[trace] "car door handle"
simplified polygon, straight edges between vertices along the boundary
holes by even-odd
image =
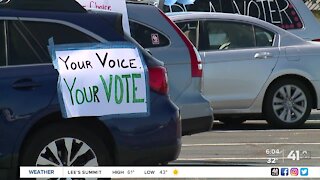
[[[265,59],[273,57],[271,53],[269,52],[259,52],[255,54],[254,57],[256,59]]]
[[[25,90],[33,89],[40,86],[40,84],[36,82],[35,83],[32,79],[26,78],[24,79],[20,79],[16,81],[12,84],[12,86],[14,89]]]

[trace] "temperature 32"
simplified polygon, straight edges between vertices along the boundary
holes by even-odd
[[[268,158],[267,161],[268,164],[276,164],[279,159],[277,158]]]
[[[280,158],[283,152],[283,150],[272,148],[269,149],[266,149],[265,154],[266,152],[267,158],[267,163],[270,164],[276,164],[279,159],[279,156]]]

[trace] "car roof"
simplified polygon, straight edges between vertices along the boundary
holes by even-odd
[[[86,11],[77,1],[73,0],[45,0],[0,0],[0,8],[12,9],[19,10],[23,10],[44,11],[51,11],[70,12],[85,13]]]
[[[75,25],[82,29],[83,28],[98,36],[100,40],[104,39],[110,41],[116,41],[123,40],[123,34],[121,28],[117,26],[118,24],[122,25],[120,19],[121,19],[121,15],[117,13],[109,12],[93,12],[85,10],[81,5],[74,0],[9,0],[4,3],[0,3],[0,16],[1,20],[17,20],[18,17],[22,20],[29,20],[57,22],[64,22],[64,24]]]

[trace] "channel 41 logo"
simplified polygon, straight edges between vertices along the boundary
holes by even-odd
[[[279,168],[271,168],[271,176],[279,176]]]

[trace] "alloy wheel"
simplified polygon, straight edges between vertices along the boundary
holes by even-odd
[[[279,88],[274,95],[272,102],[272,104],[273,110],[275,114],[280,120],[284,122],[291,123],[298,121],[303,117],[306,112],[307,108],[307,98],[304,92],[298,87],[294,85],[284,85]]]
[[[58,139],[50,143],[45,147],[43,149],[39,155],[37,159],[36,164],[38,166],[98,166],[98,161],[96,156],[93,150],[84,142],[78,139],[65,137],[65,138]]]

